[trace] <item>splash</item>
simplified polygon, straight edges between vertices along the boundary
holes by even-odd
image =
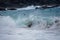
[[[20,19],[18,18],[18,21],[16,20],[16,22],[18,25],[22,27],[23,26],[23,27],[28,27],[28,25],[31,25],[31,27],[32,29],[60,29],[60,17],[41,17],[41,16],[34,16],[34,15],[31,15],[28,17],[27,18],[22,18],[22,19]],[[31,24],[32,24],[32,25]],[[21,25],[22,25],[22,26]]]
[[[2,30],[7,29],[9,29],[7,30],[15,28],[16,25],[14,21],[11,17],[7,16],[0,16],[0,29],[4,29]]]
[[[0,28],[8,28],[6,29],[11,28],[28,28],[30,27],[27,25],[31,25],[30,29],[31,28],[32,29],[43,29],[41,30],[46,29],[56,29],[54,30],[59,29],[60,29],[60,17],[44,17],[31,15],[28,17],[23,18],[25,17],[20,18],[19,16],[15,21],[13,18],[12,18],[8,16],[0,16],[0,20],[1,18],[0,23]]]
[[[17,10],[11,11],[12,10],[4,11],[2,12],[1,10],[0,13],[1,14],[3,15],[1,16],[0,17],[1,20],[0,23],[1,28],[2,26],[13,27],[20,28],[24,28],[37,29],[43,29],[41,30],[46,29],[60,29],[59,25],[60,27],[60,13],[59,8],[50,8],[52,9],[48,9],[42,10],[39,9],[35,10],[37,9],[32,10],[34,9],[28,10],[23,10],[25,9],[21,10]],[[29,8],[34,6],[32,6],[28,7]],[[56,10],[56,11],[55,12],[55,10]],[[27,8],[26,8],[26,9],[27,9]]]

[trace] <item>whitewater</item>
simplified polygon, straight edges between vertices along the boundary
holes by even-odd
[[[29,7],[17,9],[18,10],[10,10],[4,11],[0,11],[0,40],[59,40],[60,38],[60,7],[51,8],[47,9],[35,9],[35,7],[31,6],[29,6]],[[30,27],[27,25],[32,25]]]

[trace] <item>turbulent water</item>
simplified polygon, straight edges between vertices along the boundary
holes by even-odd
[[[4,11],[0,11],[0,40],[59,40],[60,36],[59,37],[60,33],[59,35],[60,27],[60,8],[58,7],[54,8],[44,9],[37,9],[23,10],[10,10]],[[27,26],[31,24],[31,27]],[[42,30],[42,31],[41,32],[41,30]],[[44,30],[46,31],[43,31]],[[49,30],[49,31],[48,32],[48,30]],[[8,34],[8,35],[7,36],[7,34]],[[20,35],[17,35],[18,34]],[[27,38],[24,38],[25,37]]]

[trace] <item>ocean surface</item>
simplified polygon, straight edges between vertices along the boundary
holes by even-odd
[[[28,8],[23,8],[23,11],[22,8],[19,10],[10,10],[4,11],[0,11],[0,40],[59,40],[60,38],[60,7],[51,8],[47,9],[37,9],[31,8],[31,10],[29,6]],[[28,26],[29,24],[30,26],[31,27]]]

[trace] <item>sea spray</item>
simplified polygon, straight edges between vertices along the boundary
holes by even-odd
[[[44,9],[46,10],[36,9],[38,10],[34,9],[22,10],[15,10],[11,11],[11,10],[4,11],[0,11],[0,14],[2,14],[2,16],[0,16],[1,22],[0,21],[1,25],[0,26],[7,26],[10,27],[8,26],[19,28],[29,28],[28,26],[28,25],[32,26],[30,28],[33,29],[40,29],[38,30],[43,29],[55,29],[57,26],[58,28],[57,29],[59,29],[60,24],[59,26],[60,22],[60,13],[59,8],[53,8],[49,9]],[[27,9],[26,7],[25,9]]]

